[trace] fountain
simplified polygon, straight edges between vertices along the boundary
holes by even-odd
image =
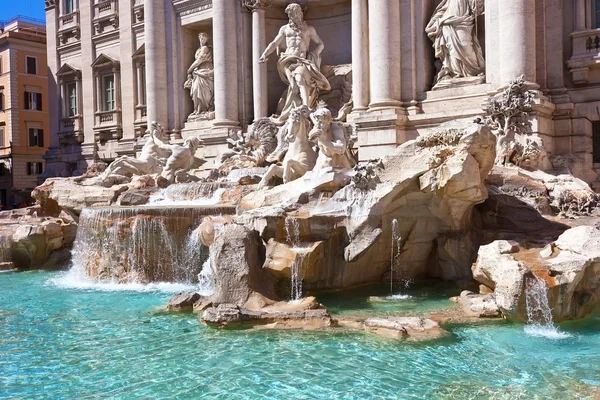
[[[553,339],[560,339],[570,337],[569,334],[559,331],[553,322],[552,311],[549,305],[547,293],[547,286],[544,280],[539,278],[534,275],[528,275],[525,279],[525,294],[527,317],[527,324],[525,327],[525,332],[533,336],[538,336]]]

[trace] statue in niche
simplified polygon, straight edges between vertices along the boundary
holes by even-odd
[[[318,171],[326,169],[340,169],[342,170],[352,168],[356,163],[352,155],[349,150],[350,140],[345,130],[333,122],[333,118],[331,112],[322,104],[310,117],[314,124],[313,128],[309,133],[309,140],[318,146],[319,152],[314,171]]]
[[[270,54],[277,50],[279,55],[278,70],[281,78],[288,86],[282,111],[276,122],[283,124],[289,116],[292,109],[303,105],[313,109],[317,104],[318,90],[330,91],[330,84],[320,70],[321,62],[321,54],[324,48],[323,42],[317,34],[315,29],[304,22],[302,9],[299,4],[292,3],[287,6],[285,10],[289,18],[289,23],[281,28],[277,36],[266,48],[259,60],[260,64],[266,62]],[[309,52],[311,42],[315,43],[316,47]],[[280,46],[285,45],[285,51],[279,54]]]
[[[184,88],[189,89],[194,105],[194,110],[188,118],[188,121],[214,119],[214,72],[212,46],[208,46],[209,35],[205,33],[201,33],[198,35],[200,46],[195,54],[195,60],[187,71],[187,79],[184,84]]]
[[[437,67],[438,71],[434,83],[434,90],[454,86],[483,83],[485,79],[485,62],[482,49],[477,36],[477,17],[484,13],[484,0],[441,0],[426,28],[426,33],[433,42],[435,57],[441,61]]]
[[[283,139],[290,144],[283,160],[282,165],[275,164],[271,165],[259,184],[259,189],[267,186],[273,177],[278,177],[283,178],[283,182],[287,183],[297,179],[303,176],[314,168],[317,159],[317,155],[308,137],[310,122],[309,118],[310,110],[305,104],[292,109],[288,120],[282,128],[284,135]]]
[[[160,174],[171,154],[170,146],[162,142],[164,131],[161,125],[154,121],[146,132],[150,134],[138,157],[124,156],[119,157],[112,162],[100,176],[100,182],[109,183],[111,176],[122,176],[130,178],[134,175]]]

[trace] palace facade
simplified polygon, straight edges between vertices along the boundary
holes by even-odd
[[[541,139],[555,170],[566,169],[593,185],[600,172],[600,0],[269,0],[46,0],[50,86],[50,145],[45,176],[67,176],[82,172],[95,160],[111,161],[119,155],[134,154],[150,120],[162,124],[173,143],[196,134],[206,145],[199,154],[211,161],[228,148],[226,142],[259,118],[280,113],[286,86],[280,76],[275,53],[266,63],[258,63],[263,51],[289,19],[284,10],[290,2],[302,5],[305,22],[314,27],[324,46],[320,68],[331,84],[331,89],[319,95],[341,118],[355,128],[359,160],[382,157],[403,142],[417,137],[443,122],[458,118],[483,116],[486,100],[506,87],[510,81],[523,76],[529,88],[536,91],[535,105],[530,113],[531,134]],[[211,98],[192,98],[203,88],[209,88]],[[447,23],[449,14],[460,16],[460,21],[451,28]],[[211,58],[200,69],[194,62],[209,53]],[[201,46],[199,34],[206,33],[207,42]]]

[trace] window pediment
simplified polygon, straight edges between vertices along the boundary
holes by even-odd
[[[104,54],[100,54],[96,59],[91,65],[92,69],[114,68],[119,68],[120,64],[120,62],[119,61],[107,56]]]
[[[81,79],[81,70],[79,70],[66,63],[57,71],[56,75],[57,77],[65,79],[66,78],[73,78],[73,79],[77,78]]]

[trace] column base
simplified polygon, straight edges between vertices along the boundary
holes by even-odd
[[[351,114],[351,121],[355,124],[358,136],[359,161],[365,161],[386,156],[394,151],[399,144],[403,143],[408,139],[405,131],[405,127],[408,121],[406,109],[399,108],[369,109],[368,111]]]

